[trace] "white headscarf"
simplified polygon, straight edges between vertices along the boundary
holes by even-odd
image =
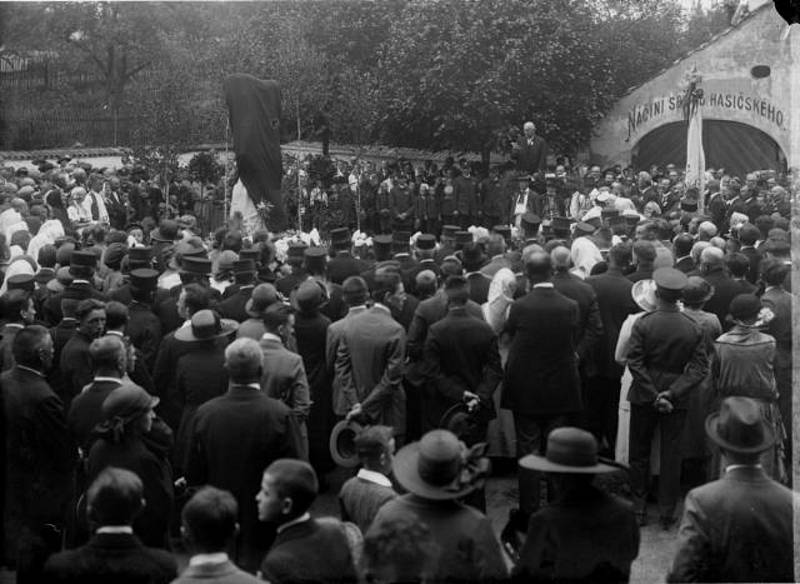
[[[489,289],[487,302],[482,305],[483,314],[485,319],[495,331],[498,335],[504,327],[509,308],[513,302],[513,298],[517,282],[516,277],[510,268],[501,268],[495,275],[492,280]]]
[[[2,286],[0,286],[0,295],[4,295],[8,288],[8,280],[15,275],[24,274],[35,275],[35,271],[29,262],[21,256],[11,261],[5,272],[5,275]]]
[[[53,219],[45,222],[40,228],[36,235],[31,240],[28,246],[27,254],[38,261],[38,254],[40,249],[46,245],[53,245],[58,237],[64,237],[64,231],[62,223],[58,219]]]
[[[0,214],[0,232],[5,236],[7,241],[10,241],[11,236],[8,232],[8,228],[14,225],[24,221],[20,213],[12,207],[7,209]]]

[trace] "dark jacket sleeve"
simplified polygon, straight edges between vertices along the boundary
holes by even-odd
[[[639,318],[635,323],[633,327],[629,344],[627,365],[633,377],[634,382],[638,385],[639,389],[642,393],[650,396],[653,402],[656,400],[658,391],[650,375],[645,362],[644,333],[643,319]]]
[[[494,335],[491,341],[488,349],[487,360],[483,370],[482,380],[476,392],[485,403],[492,403],[493,395],[502,380],[503,373],[498,346],[498,337]]]
[[[603,327],[601,315],[596,295],[592,295],[592,301],[588,309],[584,330],[576,349],[580,360],[583,361],[586,357],[590,355],[593,348],[603,336]]]
[[[668,392],[672,398],[677,399],[681,397],[694,387],[701,383],[708,373],[709,364],[707,355],[706,346],[702,332],[698,328],[696,337],[695,346],[690,360],[684,369],[683,374],[670,385]]]

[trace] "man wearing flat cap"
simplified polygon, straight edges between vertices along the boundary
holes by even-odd
[[[650,465],[650,446],[657,426],[660,432],[660,474],[658,490],[658,505],[661,525],[667,531],[676,521],[674,515],[680,493],[680,477],[681,471],[680,442],[686,418],[690,391],[696,390],[708,372],[708,362],[703,332],[691,317],[679,311],[677,304],[687,283],[687,276],[674,268],[660,268],[652,274],[656,284],[657,308],[638,319],[632,330],[627,363],[633,379],[628,395],[631,407],[629,457],[631,469],[631,484],[638,518],[641,526],[647,523],[646,499],[648,488],[648,473]]]
[[[694,489],[687,494],[679,534],[679,545],[672,567],[667,576],[667,582],[794,582],[794,538],[793,519],[798,503],[797,494],[769,478],[759,463],[759,457],[774,444],[776,437],[764,419],[759,405],[748,397],[729,397],[723,401],[719,411],[710,415],[706,422],[706,433],[715,446],[721,450],[728,464],[722,478]]]

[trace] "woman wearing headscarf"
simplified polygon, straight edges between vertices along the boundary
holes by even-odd
[[[54,245],[57,239],[65,235],[64,229],[62,223],[56,219],[51,219],[43,223],[38,232],[31,240],[27,249],[27,254],[36,259],[38,259],[39,250],[46,245]]]
[[[628,316],[621,326],[615,353],[615,360],[621,365],[625,366],[627,362],[627,357],[632,330],[635,323],[641,316],[656,309],[655,284],[652,279],[644,279],[635,283],[631,290],[631,295],[641,311]],[[628,394],[632,381],[632,376],[626,365],[622,378],[619,404],[618,425],[615,458],[617,462],[627,464],[628,460],[630,417],[630,403],[628,399]],[[658,460],[657,455],[650,460]],[[656,439],[659,433],[655,433]]]
[[[22,274],[27,275],[35,275],[36,271],[36,265],[29,256],[20,254],[13,257],[5,271],[2,286],[0,286],[0,296],[6,293],[8,289],[8,280],[13,276]]]
[[[145,446],[144,437],[150,432],[155,416],[153,408],[159,403],[159,399],[150,395],[139,386],[129,382],[112,391],[102,404],[103,422],[97,426],[95,433],[97,438],[90,450],[87,462],[87,484],[91,484],[100,472],[110,466],[129,470],[137,474],[142,481],[144,488],[145,507],[133,522],[134,532],[147,547],[166,547],[168,523],[174,495],[172,471],[166,457]]]

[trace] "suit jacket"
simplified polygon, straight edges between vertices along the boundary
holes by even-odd
[[[143,495],[147,503],[145,507],[134,521],[134,531],[147,546],[166,548],[167,532],[174,496],[172,471],[166,453],[157,454],[147,447],[143,439],[138,437],[127,437],[117,444],[102,438],[94,442],[88,455],[86,484],[90,485],[102,470],[109,466],[126,469],[138,475],[142,482],[144,489]]]
[[[285,584],[319,582],[330,583],[354,583],[358,581],[344,528],[338,520],[328,518],[323,521],[313,518],[288,527],[277,535],[261,566],[262,577],[273,584]]]
[[[594,349],[603,335],[603,325],[596,293],[592,287],[581,279],[568,272],[560,272],[555,274],[552,280],[554,286],[557,291],[578,304],[579,314],[579,330],[576,349],[583,369],[588,374],[594,374],[596,370],[596,364],[592,358]]]
[[[755,247],[749,246],[744,246],[739,251],[748,258],[750,265],[750,269],[745,278],[751,283],[754,284],[758,281],[760,274],[760,263],[762,259],[762,255],[757,251]]]
[[[679,546],[667,582],[794,582],[793,565],[793,510],[798,497],[791,490],[768,478],[762,469],[751,467],[739,467],[728,471],[721,479],[691,490],[687,495],[679,533]]]
[[[15,361],[12,350],[14,341],[16,335],[24,326],[16,323],[6,323],[0,330],[0,372],[4,372],[10,370],[15,365]]]
[[[341,387],[341,381],[335,373],[335,366],[339,345],[343,336],[347,321],[351,317],[367,310],[366,306],[357,306],[350,308],[346,316],[342,319],[331,324],[327,329],[326,342],[326,366],[328,370],[329,378],[331,378],[332,406],[334,413],[341,416],[346,415],[348,409]]]
[[[697,387],[707,374],[709,366],[704,335],[701,329],[691,317],[678,311],[677,306],[661,306],[655,311],[642,315],[633,326],[629,347],[627,364],[633,379],[628,395],[629,402],[637,404],[652,404],[660,392],[669,391],[670,400],[676,408],[684,409],[688,407],[688,392]]]
[[[149,305],[133,301],[129,307],[129,320],[125,331],[134,346],[140,351],[145,363],[150,371],[154,367],[159,345],[162,337],[162,327],[160,321]]]
[[[110,393],[121,385],[121,380],[104,379],[90,383],[82,392],[73,399],[67,417],[67,425],[74,442],[87,453],[91,435],[96,425],[105,419],[102,413],[102,403]]]
[[[439,421],[448,408],[462,401],[465,390],[479,395],[482,406],[488,414],[482,418],[487,422],[494,417],[494,393],[502,379],[502,372],[497,337],[493,329],[484,320],[471,317],[464,308],[452,308],[447,316],[431,327],[425,346],[425,361],[428,380],[423,409],[423,416],[428,423],[424,426],[429,430],[439,427]]]
[[[735,281],[728,275],[724,267],[720,267],[703,274],[703,278],[714,287],[714,294],[707,302],[704,307],[705,311],[713,313],[718,317],[724,331],[726,331],[731,327],[731,323],[727,319],[729,312],[730,303],[739,291],[739,287]]]
[[[13,560],[16,555],[16,544],[25,527],[37,530],[47,522],[62,526],[71,495],[72,473],[77,453],[67,429],[62,402],[53,392],[44,378],[29,370],[16,366],[0,376],[0,390],[2,394],[0,423],[5,430],[1,447],[5,449],[4,467],[0,471],[5,480],[1,491],[5,492],[3,525],[6,545],[6,560]]]
[[[275,284],[276,289],[284,296],[288,298],[292,290],[298,285],[304,281],[309,277],[307,272],[301,268],[293,268],[291,273],[277,280]]]
[[[355,258],[348,252],[339,252],[336,256],[329,261],[327,265],[327,275],[331,282],[339,285],[343,284],[344,280],[351,276],[357,276],[363,271],[364,267],[360,259]]]
[[[252,294],[255,285],[240,286],[238,291],[218,304],[217,309],[221,317],[235,320],[240,323],[248,319],[251,316],[245,311],[245,307]]]
[[[785,351],[791,351],[792,345],[792,294],[779,287],[771,287],[765,291],[761,297],[762,304],[773,312],[774,318],[769,322],[765,331],[776,339],[777,349]]]
[[[586,281],[595,291],[603,327],[603,333],[599,339],[594,352],[598,376],[611,379],[620,379],[624,368],[616,362],[614,354],[621,327],[627,316],[639,311],[631,295],[632,283],[618,269],[610,268],[607,272],[596,276],[590,276]]]
[[[408,333],[408,352],[411,360],[419,360],[422,356],[422,351],[430,327],[443,318],[447,313],[447,299],[443,290],[439,290],[434,296],[419,303],[413,317]],[[467,310],[473,316],[482,319],[483,313],[480,305],[471,300],[467,304]]]
[[[514,571],[514,581],[524,581],[612,582],[628,582],[631,566],[639,551],[640,535],[633,509],[629,503],[601,491],[590,485],[586,490],[568,498],[562,498],[543,508],[530,517],[527,537],[520,554],[520,560]]]
[[[93,339],[86,336],[77,329],[74,334],[65,345],[60,355],[59,368],[63,385],[65,404],[68,408],[73,398],[80,393],[84,386],[91,382],[93,378],[93,366],[89,352],[89,347]]]
[[[263,375],[261,381],[261,387],[263,392],[270,397],[280,401],[290,408],[299,422],[305,422],[311,406],[310,391],[307,377],[302,358],[297,354],[285,348],[280,340],[271,338],[262,339],[260,343],[263,355]]]
[[[430,580],[434,582],[492,582],[505,580],[507,573],[503,556],[489,520],[486,516],[473,508],[453,500],[433,501],[411,494],[407,494],[390,501],[381,507],[369,531],[378,529],[381,525],[390,524],[400,519],[416,518],[419,522],[427,525],[436,546],[435,573]]]
[[[512,158],[516,159],[517,170],[527,173],[533,173],[546,170],[546,159],[548,151],[548,147],[546,141],[542,138],[538,136],[534,136],[534,141],[532,145],[528,145],[528,140],[526,136],[521,136],[518,141],[519,149],[512,152]]]
[[[45,582],[55,584],[104,584],[110,582],[125,584],[168,584],[177,574],[177,563],[168,551],[145,547],[134,534],[94,534],[87,544],[79,548],[58,553],[48,559],[44,569]]]
[[[491,278],[478,270],[467,275],[466,278],[469,284],[470,295],[470,299],[480,306],[486,302],[487,302],[489,289],[491,282]]]
[[[554,416],[578,412],[583,408],[582,404],[576,350],[576,339],[578,335],[579,308],[576,302],[549,287],[534,287],[529,293],[511,305],[505,331],[512,337],[506,366],[504,391],[501,402],[503,407],[518,413],[535,416]]]
[[[210,584],[259,584],[263,582],[254,576],[240,569],[229,560],[222,563],[191,565],[187,566],[182,574],[177,579],[173,580],[172,584],[197,584],[201,583]]]
[[[357,403],[361,404],[363,412],[376,423],[393,426],[398,434],[403,434],[405,427],[405,397],[402,386],[402,378],[405,355],[406,335],[402,326],[393,319],[388,309],[381,305],[376,305],[366,311],[347,319],[337,354],[335,371],[341,382],[347,410]]]
[[[297,424],[289,408],[279,401],[269,397],[258,389],[232,385],[226,394],[203,404],[196,413],[190,443],[186,476],[189,485],[198,486],[207,484],[230,491],[239,503],[239,521],[241,528],[237,541],[236,563],[248,571],[255,572],[269,542],[269,528],[259,521],[255,496],[260,489],[263,470],[277,458],[300,458],[303,448]]]

